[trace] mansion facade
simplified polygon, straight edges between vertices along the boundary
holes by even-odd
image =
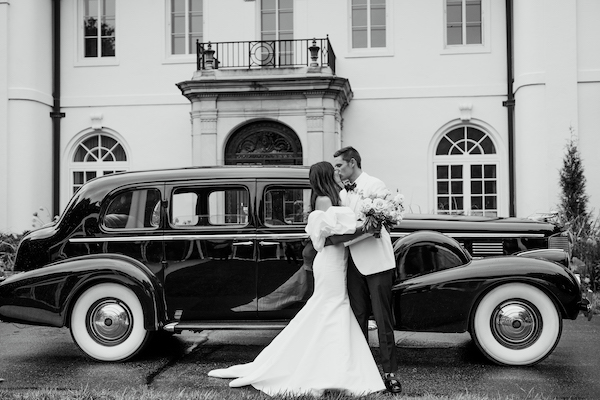
[[[355,146],[363,157],[363,170],[382,179],[392,191],[403,192],[410,212],[524,217],[556,210],[560,197],[559,174],[568,140],[577,140],[584,166],[591,211],[600,209],[600,158],[595,153],[600,144],[600,2],[592,0],[147,0],[0,0],[0,232],[23,232],[60,214],[76,190],[89,179],[119,171],[216,165],[257,164],[309,165],[322,160],[333,161],[333,153],[342,146]]]

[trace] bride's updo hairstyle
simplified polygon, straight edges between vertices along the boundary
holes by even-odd
[[[334,168],[332,164],[326,161],[322,161],[314,164],[310,167],[309,176],[310,183],[312,190],[310,204],[311,210],[315,210],[316,198],[319,196],[326,196],[331,199],[332,205],[337,206],[340,204],[340,198],[339,194],[340,188],[334,178]]]

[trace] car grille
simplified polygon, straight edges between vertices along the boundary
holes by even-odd
[[[498,255],[504,255],[503,244],[500,240],[500,242],[472,242],[472,256],[476,257],[480,257]]]
[[[548,239],[548,247],[551,249],[561,249],[565,251],[569,252],[570,248],[570,245],[569,240],[567,236],[553,236]]]

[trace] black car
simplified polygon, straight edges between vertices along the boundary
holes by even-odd
[[[74,196],[57,222],[26,234],[19,246],[15,263],[17,273],[0,283],[0,320],[70,328],[75,343],[92,358],[105,361],[126,360],[140,351],[153,333],[211,329],[280,329],[299,311],[313,292],[312,273],[302,254],[309,239],[305,231],[310,193],[307,167],[212,167],[119,173],[92,180],[83,186]],[[409,215],[392,230],[397,263],[394,302],[396,330],[447,332],[469,332],[483,353],[498,364],[525,365],[537,363],[550,354],[560,339],[563,318],[576,319],[580,311],[589,312],[589,302],[583,298],[577,277],[568,270],[568,253],[558,248],[566,244],[555,225],[527,220],[466,217]]]

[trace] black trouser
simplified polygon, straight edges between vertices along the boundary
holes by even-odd
[[[385,373],[396,372],[397,364],[392,311],[392,294],[393,270],[385,271],[371,275],[362,275],[356,267],[350,254],[348,260],[347,284],[351,307],[365,336],[368,341],[368,320],[372,311],[377,325],[382,367]]]

